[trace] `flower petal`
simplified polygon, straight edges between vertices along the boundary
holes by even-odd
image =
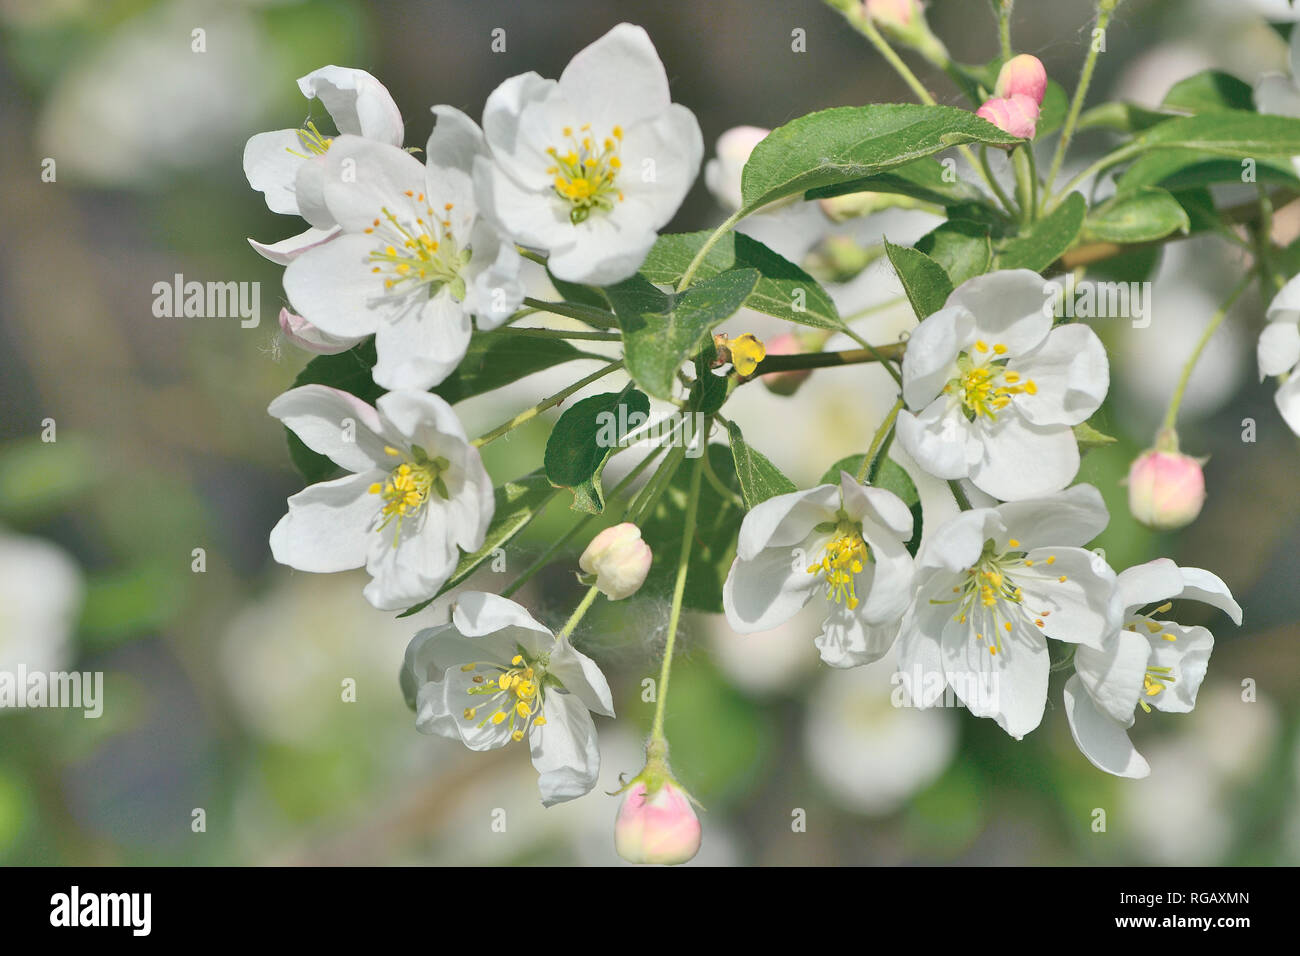
[[[1054,545],[1085,545],[1100,534],[1109,523],[1109,514],[1099,491],[1091,484],[1079,484],[1051,496],[1004,503],[996,508],[1010,535],[1018,541],[1020,551]]]
[[[1023,393],[1015,397],[1015,408],[1030,422],[1036,425],[1077,425],[1089,418],[1104,401],[1109,385],[1109,366],[1105,349],[1097,335],[1088,327],[1075,323],[1056,328],[1049,334],[1041,347],[1013,364],[1024,380],[1032,380],[1037,388],[1035,394]]]
[[[883,657],[894,644],[899,632],[899,622],[895,620],[885,625],[872,625],[865,622],[863,616],[840,605],[836,605],[829,617],[824,621],[821,632],[814,641],[823,661],[831,667],[846,668],[869,664]]]
[[[1200,601],[1224,611],[1239,626],[1242,621],[1242,609],[1233,597],[1227,585],[1216,575],[1211,572],[1197,568],[1179,568],[1183,584],[1182,590],[1174,596],[1180,599]]]
[[[1002,623],[984,608],[975,607],[965,622],[950,614],[940,643],[946,678],[959,698],[975,716],[993,717],[1012,738],[1020,739],[1040,725],[1046,702],[1050,665],[1046,639],[1032,627],[1021,621],[1012,621],[1012,631],[1002,629]],[[996,653],[989,653],[995,634],[1001,644]]]
[[[807,565],[812,563],[814,556],[797,554],[794,549],[772,547],[760,551],[756,557],[748,560],[737,557],[731,567],[723,587],[722,602],[728,623],[737,633],[748,634],[772,629],[788,621],[805,606],[820,583],[821,576],[807,573]]]
[[[1203,627],[1184,627],[1173,622],[1157,621],[1162,627],[1161,632],[1144,634],[1151,650],[1149,666],[1153,668],[1167,668],[1171,681],[1157,695],[1144,695],[1143,699],[1151,706],[1168,713],[1188,713],[1194,708],[1198,692],[1208,669],[1208,662],[1214,646],[1214,640],[1210,631]],[[1175,638],[1170,642],[1165,635]]]
[[[576,695],[547,688],[544,701],[545,725],[534,724],[529,737],[532,762],[539,773],[539,787],[544,807],[583,796],[593,788],[598,778],[600,762],[596,730],[589,711]]]
[[[550,655],[547,671],[559,679],[566,690],[578,698],[588,710],[611,718],[615,716],[611,692],[603,672],[593,660],[575,649],[567,640],[559,640]]]
[[[303,149],[296,129],[286,129],[256,134],[247,141],[243,156],[243,169],[250,185],[254,190],[264,193],[268,208],[274,212],[284,214],[299,214],[299,207],[294,186],[299,166],[305,161],[299,153]]]
[[[330,65],[311,72],[298,80],[300,91],[308,98],[319,98],[334,121],[340,133],[358,135],[395,146],[402,146],[404,127],[400,111],[387,90],[374,76],[363,70]]]
[[[1300,361],[1300,326],[1294,321],[1275,321],[1267,324],[1260,334],[1257,345],[1257,359],[1261,381],[1268,376],[1282,375],[1292,370]]]
[[[833,519],[840,502],[839,490],[835,485],[825,484],[806,490],[775,496],[757,505],[746,514],[738,535],[737,556],[744,560],[751,560],[767,548],[788,549],[804,543],[816,525]]]
[[[1122,623],[1113,602],[1116,574],[1098,555],[1080,548],[1051,547],[1028,551],[1027,559],[1034,562],[1033,567],[1017,573],[1014,579],[1023,591],[1025,611],[1043,622],[1042,632],[1048,637],[1062,641],[1102,649],[1108,636]]]
[[[971,467],[971,479],[975,486],[996,498],[1005,501],[1024,499],[1049,494],[1065,488],[1078,472],[1080,460],[1077,442],[1069,426],[1035,426],[1016,414],[1004,414],[993,428],[983,434],[982,455]]]
[[[361,567],[365,562],[370,535],[369,526],[377,512],[375,500],[368,490],[378,474],[373,472],[353,475],[312,485],[288,499],[288,512],[274,527],[270,535],[270,549],[275,561],[298,570],[320,573],[332,573]]]
[[[936,477],[947,480],[968,477],[970,468],[970,452],[981,448],[974,441],[970,425],[961,413],[959,406],[950,406],[946,398],[939,397],[917,415],[905,410],[900,411],[896,424],[896,434],[903,448],[923,470]]]
[[[955,290],[945,304],[945,309],[959,307],[969,312],[974,318],[976,337],[988,340],[988,344],[1004,344],[1009,356],[1021,355],[1038,346],[1051,330],[1053,320],[1050,305],[1054,300],[1054,289],[1039,275],[1031,270],[1018,269],[993,272],[970,279]]]
[[[1123,727],[1132,726],[1139,698],[1143,690],[1143,680],[1151,653],[1151,646],[1143,636],[1129,630],[1119,630],[1102,650],[1084,646],[1079,647],[1074,658],[1077,677],[1097,708]]]
[[[381,323],[376,332],[377,361],[372,373],[376,383],[388,389],[423,390],[443,382],[463,360],[472,332],[470,317],[447,289],[443,288],[416,311],[409,312],[394,320]]]
[[[349,393],[322,385],[312,384],[291,389],[273,400],[267,412],[296,434],[311,450],[328,457],[342,468],[355,473],[388,468],[383,425],[376,410],[365,402]]]
[[[910,333],[902,367],[903,393],[907,405],[914,410],[923,408],[939,396],[944,385],[955,373],[955,362],[959,353],[968,347],[975,337],[975,319],[965,308],[942,308],[925,319]]]
[[[671,101],[667,77],[662,63],[649,36],[643,28],[622,22],[575,55],[559,77],[559,90],[570,104],[580,104],[587,121],[603,131],[616,125],[629,126],[642,120],[653,118],[667,110]]]
[[[304,252],[330,241],[340,234],[341,230],[337,226],[326,229],[319,229],[312,227],[294,236],[269,244],[265,244],[251,238],[247,240],[254,250],[268,260],[281,265],[287,265]]]
[[[1080,751],[1097,768],[1114,775],[1131,778],[1141,778],[1149,775],[1150,768],[1146,760],[1138,753],[1129,739],[1124,726],[1116,722],[1098,710],[1076,674],[1066,684],[1064,690],[1065,709],[1073,737]]]

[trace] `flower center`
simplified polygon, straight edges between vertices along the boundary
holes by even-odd
[[[575,225],[587,219],[593,209],[608,211],[625,198],[614,182],[622,165],[618,153],[623,135],[622,127],[614,125],[612,135],[603,139],[598,148],[589,124],[584,124],[575,136],[573,128],[566,126],[562,131],[566,143],[563,149],[551,146],[546,150],[554,163],[546,169],[552,177],[556,194],[568,203],[570,221]]]
[[[425,194],[407,190],[406,196],[423,206],[423,214],[403,223],[388,207],[382,207],[379,214],[363,232],[385,242],[368,256],[372,273],[384,275],[384,288],[388,293],[409,294],[425,288],[433,295],[445,284],[457,300],[463,300],[467,291],[462,271],[471,259],[472,251],[467,247],[461,248],[453,232],[450,216],[454,203],[445,203],[441,217],[427,204]]]
[[[1032,576],[1044,581],[1053,577],[1057,583],[1065,583],[1069,577],[1040,571],[1033,559],[1027,558],[1017,539],[1009,538],[1005,548],[999,548],[993,540],[987,540],[979,560],[965,571],[961,583],[951,588],[955,597],[948,601],[931,601],[931,603],[956,603],[959,611],[953,618],[959,623],[967,623],[968,616],[975,615],[992,624],[989,634],[977,630],[975,636],[977,643],[987,643],[990,656],[1003,651],[1002,634],[1013,632],[1015,620],[1023,619],[1040,629],[1045,628],[1045,619],[1051,614],[1050,610],[1034,611],[1025,605],[1023,591],[1017,580]],[[1042,559],[1041,564],[1048,567],[1056,563],[1055,555]]]
[[[391,471],[385,481],[373,483],[369,488],[369,493],[379,496],[383,501],[379,516],[380,522],[376,530],[381,532],[390,524],[396,522],[397,530],[394,536],[394,548],[400,539],[402,524],[405,519],[418,517],[423,511],[432,492],[447,500],[451,497],[443,476],[449,467],[447,459],[440,457],[430,458],[420,446],[413,446],[411,456]],[[392,457],[404,457],[398,449],[387,447],[385,452]]]
[[[860,528],[845,519],[840,520],[817,528],[824,531],[835,530],[837,535],[826,545],[821,560],[808,566],[807,574],[824,575],[827,599],[837,604],[845,604],[849,610],[855,610],[861,601],[856,594],[856,576],[862,572],[870,559],[870,551],[862,537]]]
[[[297,131],[299,142],[305,152],[300,152],[286,147],[286,151],[301,158],[306,159],[326,154],[332,143],[332,137],[327,137],[318,130],[312,121],[308,121],[305,126]]]
[[[1125,629],[1140,634],[1139,627],[1144,628],[1151,634],[1159,634],[1165,641],[1176,642],[1176,635],[1167,632],[1162,634],[1163,626],[1152,619],[1151,614],[1166,614],[1172,607],[1172,602],[1166,602],[1146,615],[1136,615],[1125,624]],[[1143,678],[1143,692],[1146,697],[1154,698],[1161,694],[1167,685],[1175,682],[1171,667],[1148,666]],[[1139,704],[1145,712],[1150,713],[1151,708],[1146,700],[1139,700]]]
[[[1006,346],[997,342],[991,346],[981,340],[976,342],[972,351],[959,353],[956,363],[958,375],[946,382],[944,393],[958,395],[967,419],[973,421],[982,416],[994,421],[999,411],[1009,405],[1013,396],[1024,393],[1032,395],[1037,393],[1036,383],[1007,368]]]
[[[533,725],[545,726],[541,688],[544,677],[546,660],[530,661],[521,653],[514,656],[508,668],[498,664],[477,662],[466,664],[460,669],[464,672],[472,672],[482,668],[492,672],[487,676],[476,673],[467,691],[468,695],[488,697],[486,700],[464,709],[463,716],[466,721],[475,721],[480,710],[489,711],[476,726],[481,728],[490,723],[497,726],[508,721],[511,740],[521,741]]]

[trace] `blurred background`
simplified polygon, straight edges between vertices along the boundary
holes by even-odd
[[[595,608],[574,640],[610,674],[620,719],[601,722],[602,784],[584,799],[544,811],[523,749],[481,754],[416,732],[395,680],[405,645],[416,628],[446,615],[443,600],[412,621],[372,610],[359,594],[365,577],[298,574],[271,561],[266,535],[300,484],[266,406],[308,360],[278,333],[281,269],[257,257],[244,239],[277,240],[298,229],[269,211],[241,174],[242,145],[253,132],[298,126],[309,112],[294,80],[325,63],[367,68],[390,88],[407,122],[407,145],[424,145],[436,102],[476,115],[496,84],[526,69],[555,77],[572,54],[624,18],[646,26],[664,59],[676,99],[698,115],[709,156],[721,132],[740,123],[771,127],[824,106],[908,100],[906,88],[835,14],[814,0],[674,0],[665,3],[370,0],[0,0],[0,667],[104,672],[103,717],[85,720],[80,711],[0,709],[0,864],[618,863],[611,844],[618,773],[636,773],[653,706],[640,699],[640,680],[656,673],[668,608],[652,600]],[[1247,295],[1208,349],[1183,409],[1183,450],[1208,456],[1209,503],[1197,524],[1175,536],[1141,530],[1128,515],[1120,480],[1151,434],[1195,336],[1241,272],[1239,252],[1212,237],[1170,247],[1158,268],[1153,325],[1097,324],[1112,351],[1112,391],[1103,422],[1120,443],[1088,454],[1080,477],[1100,487],[1114,516],[1100,544],[1117,569],[1161,555],[1218,572],[1246,608],[1243,628],[1191,608],[1180,620],[1212,625],[1218,642],[1195,713],[1139,719],[1134,734],[1154,773],[1138,783],[1105,777],[1074,749],[1054,681],[1044,725],[1021,743],[957,709],[922,712],[890,706],[890,664],[836,673],[817,661],[815,613],[767,635],[739,638],[719,618],[689,617],[667,721],[676,772],[707,808],[701,864],[1265,864],[1300,863],[1300,587],[1300,444],[1281,422],[1252,359],[1263,303]],[[1287,68],[1285,39],[1260,13],[1288,15],[1286,3],[1197,0],[1127,0],[1109,36],[1093,93],[1155,105],[1172,82],[1212,65],[1247,80]],[[820,372],[791,400],[751,385],[728,408],[752,442],[806,487],[837,459],[862,450],[890,399],[883,372],[859,367]],[[1021,1],[1013,30],[1017,50],[1040,55],[1053,78],[1072,90],[1091,25],[1087,0]],[[186,279],[261,283],[261,323],[154,316],[154,284]],[[833,288],[842,311],[873,341],[890,341],[913,323],[894,277],[877,264]],[[986,2],[933,0],[929,20],[960,62],[986,62],[997,50]],[[458,407],[470,434],[480,433],[597,365],[573,363]],[[539,464],[550,417],[487,447],[485,461],[498,482]],[[563,621],[580,593],[566,560],[517,595],[545,623]],[[570,525],[560,498],[519,540],[513,571]],[[891,213],[867,221],[866,231],[910,242],[934,225],[923,213]],[[724,215],[700,181],[672,228],[706,229]],[[946,79],[913,63],[944,103],[960,102]],[[776,322],[744,314],[730,327],[773,335]],[[1079,139],[1079,160],[1108,145],[1103,134]],[[937,517],[950,505],[937,487],[921,487]],[[490,590],[509,579],[487,570],[473,582]],[[496,809],[507,811],[508,836],[489,829]],[[805,30],[807,53],[791,51],[792,30]],[[493,29],[505,30],[506,51],[490,52]]]

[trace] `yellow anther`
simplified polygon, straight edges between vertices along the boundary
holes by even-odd
[[[752,375],[761,361],[766,357],[766,350],[764,344],[753,335],[748,332],[729,342],[729,347],[732,363],[739,375],[745,377]]]
[[[498,725],[505,721],[508,715],[505,711],[498,711],[491,716],[491,721],[494,725]]]
[[[1018,548],[1020,545],[1020,540],[1011,537],[1008,541],[1008,546],[1011,548]]]

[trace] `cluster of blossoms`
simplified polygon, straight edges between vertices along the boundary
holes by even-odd
[[[433,391],[460,367],[472,338],[521,318],[528,271],[542,264],[557,287],[584,287],[590,295],[573,317],[600,313],[622,327],[621,302],[632,293],[672,310],[723,229],[713,235],[667,293],[638,275],[701,168],[703,143],[694,115],[671,100],[665,69],[644,30],[624,23],[576,55],[556,81],[529,72],[506,80],[488,97],[480,124],[453,107],[438,106],[421,163],[404,146],[402,116],[383,86],[366,72],[326,66],[298,82],[305,97],[320,99],[339,132],[329,137],[314,125],[252,137],[244,154],[247,177],[275,212],[302,216],[309,228],[294,237],[254,248],[285,268],[284,334],[306,350],[329,356],[373,339],[375,403],[320,383],[295,387],[272,402],[269,413],[343,473],[297,493],[270,538],[277,561],[313,573],[367,568],[366,600],[386,612],[422,606],[464,578],[464,563],[487,546],[495,508],[493,482],[452,407]],[[738,635],[776,629],[811,603],[826,603],[815,647],[830,668],[862,667],[893,652],[914,704],[933,707],[948,693],[1018,739],[1040,726],[1053,671],[1072,670],[1062,694],[1073,737],[1088,760],[1108,773],[1136,778],[1150,771],[1127,737],[1139,709],[1181,713],[1193,708],[1214,642],[1209,630],[1169,620],[1173,600],[1200,600],[1241,621],[1241,610],[1217,575],[1160,559],[1116,573],[1091,545],[1110,520],[1097,488],[1076,482],[1081,459],[1078,433],[1106,400],[1111,377],[1106,349],[1089,326],[1056,317],[1059,289],[1030,268],[1002,268],[950,284],[890,357],[867,348],[897,379],[899,396],[860,467],[810,489],[757,496],[740,475],[743,501],[713,476],[707,453],[692,474],[664,666],[667,675],[687,577],[702,476],[747,507],[718,599]],[[596,786],[600,760],[593,714],[613,717],[613,694],[598,665],[571,644],[573,629],[598,593],[615,602],[637,595],[659,558],[636,521],[622,520],[591,538],[575,569],[589,594],[564,627],[554,632],[506,597],[474,590],[456,594],[447,623],[421,630],[407,648],[401,683],[419,729],[483,751],[527,740],[545,805],[580,797]],[[810,201],[794,193],[754,205],[749,161],[770,131],[742,126],[723,135],[704,175],[710,190],[735,214],[729,222],[798,274],[819,255],[835,258],[869,215],[896,200],[869,192]],[[684,862],[700,848],[700,823],[668,764],[660,699],[643,769],[625,785],[615,834],[619,854],[635,862]],[[830,326],[774,336],[707,334],[730,315],[715,315],[673,375],[698,399],[708,372],[727,366],[734,385],[758,377],[775,393],[792,396],[816,365],[789,361],[827,347]],[[1133,513],[1152,527],[1177,528],[1196,518],[1206,494],[1199,462],[1179,452],[1172,426],[1133,465],[1128,484]],[[987,141],[1014,151],[1032,149],[1049,80],[1036,57],[1006,57],[974,120]],[[1289,376],[1277,397],[1284,416],[1300,432],[1300,286],[1297,279],[1279,293],[1260,344],[1260,373]],[[874,37],[876,27],[929,56],[943,56],[915,0],[835,3]],[[948,485],[957,516],[924,524],[900,494],[874,482],[896,436],[902,465]],[[649,480],[650,505],[673,477]],[[636,322],[672,319],[652,310]],[[664,339],[684,334],[665,323]]]

